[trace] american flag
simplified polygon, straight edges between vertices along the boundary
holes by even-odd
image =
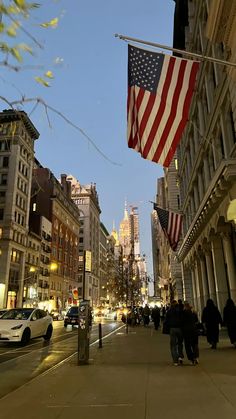
[[[127,102],[128,124],[128,146],[134,149],[141,154],[143,158],[151,160],[164,166],[168,167],[172,159],[187,121],[197,73],[199,66],[199,62],[178,58],[171,56],[142,49],[129,45],[128,48],[128,98]]]
[[[160,224],[167,238],[171,248],[174,252],[177,248],[181,232],[182,222],[182,216],[181,214],[166,210],[159,207],[155,204],[154,205],[154,210],[156,210],[158,215]]]

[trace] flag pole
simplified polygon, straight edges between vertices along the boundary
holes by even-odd
[[[204,60],[227,66],[236,67],[236,63],[231,62],[207,56],[184,50],[173,48],[168,46],[139,39],[119,34],[115,34],[115,37],[117,37],[122,40],[126,40],[151,46],[156,47],[161,49],[165,49],[177,53],[184,55],[190,56],[196,58],[200,60]]]

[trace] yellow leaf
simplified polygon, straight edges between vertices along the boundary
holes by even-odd
[[[8,36],[12,37],[16,37],[16,31],[14,27],[9,27],[6,32]]]
[[[51,21],[40,24],[41,27],[46,28],[53,27],[51,28],[56,28],[58,24],[59,19],[57,18],[52,19]]]
[[[49,82],[45,81],[42,77],[35,77],[36,83],[37,81],[40,85],[41,84],[46,87],[50,87],[50,86]]]
[[[52,79],[54,78],[54,76],[52,72],[53,71],[47,71],[44,75],[49,78]]]
[[[17,6],[21,8],[25,8],[26,6],[25,0],[14,0],[14,2]]]
[[[14,47],[10,49],[10,53],[18,60],[16,61],[22,62],[22,57],[17,48],[18,47]]]

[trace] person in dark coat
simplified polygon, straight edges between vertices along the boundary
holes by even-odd
[[[232,299],[230,297],[227,301],[223,311],[223,322],[224,324],[227,328],[228,334],[231,344],[233,344],[236,349],[236,307]]]
[[[219,341],[219,325],[222,325],[222,318],[220,313],[218,309],[215,305],[212,299],[208,299],[207,302],[206,306],[203,310],[202,317],[202,322],[205,326],[206,330],[206,335],[208,343],[210,344],[212,349],[216,349],[217,345]]]
[[[160,310],[156,304],[152,310],[152,313],[151,314],[152,320],[154,324],[155,330],[158,330],[160,323]]]
[[[166,313],[166,318],[165,320],[166,326],[170,331],[170,347],[171,353],[173,360],[174,365],[176,366],[183,363],[183,357],[184,359],[183,350],[183,344],[182,321],[182,317],[183,311],[180,309],[176,300],[172,300],[170,309]]]
[[[183,311],[184,307],[184,305],[181,299],[179,299],[178,302],[179,309]]]
[[[146,304],[143,310],[143,318],[144,326],[148,326],[148,325],[150,321],[150,309],[148,305]]]
[[[196,365],[199,363],[198,358],[199,358],[198,335],[198,331],[197,327],[198,323],[198,319],[197,315],[192,309],[192,308],[189,303],[185,302],[184,304],[183,313],[183,324],[182,328],[185,348],[187,357],[188,359],[192,364],[192,365]]]

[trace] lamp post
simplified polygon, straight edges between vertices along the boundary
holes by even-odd
[[[30,306],[34,305],[38,301],[37,296],[37,277],[36,277],[38,269],[34,266],[30,266],[30,267],[27,273],[29,274],[28,276],[24,277],[23,288],[23,294],[22,305],[27,307],[28,305]],[[34,284],[31,283],[34,282]]]

